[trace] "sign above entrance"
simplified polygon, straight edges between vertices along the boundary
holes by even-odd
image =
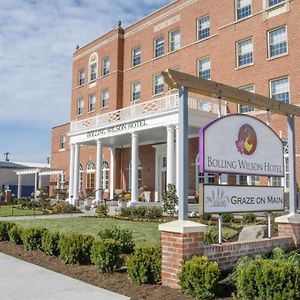
[[[284,176],[283,151],[283,145],[281,139],[271,128],[261,121],[248,115],[237,114],[219,118],[201,128],[199,132],[199,172],[205,173],[228,173],[267,176]]]
[[[212,185],[204,185],[204,213],[226,213],[241,212],[280,211],[284,210],[284,191],[282,187],[260,187],[238,186]]]

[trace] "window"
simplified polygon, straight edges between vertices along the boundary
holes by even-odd
[[[164,80],[162,75],[160,74],[158,74],[154,76],[154,95],[159,94],[164,92]]]
[[[89,94],[88,103],[88,111],[91,112],[95,111],[96,107],[96,95],[94,94],[90,95]]]
[[[162,36],[159,37],[154,40],[154,55],[155,57],[159,57],[163,55],[164,55],[164,37]]]
[[[269,52],[269,57],[272,57],[281,55],[286,54],[288,50],[287,39],[287,30],[286,26],[284,26],[268,32]]]
[[[109,89],[106,89],[102,91],[102,107],[108,107],[109,103]]]
[[[207,16],[197,20],[198,34],[198,40],[201,40],[206,38],[210,36],[210,23],[209,16]]]
[[[104,160],[102,164],[102,187],[104,191],[107,191],[109,187],[109,166],[108,162]]]
[[[132,83],[132,87],[131,91],[132,93],[131,97],[132,101],[135,101],[140,99],[141,86],[140,81],[136,81]]]
[[[110,61],[108,57],[106,58],[104,58],[103,61],[103,68],[102,72],[103,76],[108,75],[110,72]]]
[[[98,59],[98,55],[95,53],[93,53],[90,58],[89,63],[89,81],[95,81],[97,78]]]
[[[287,77],[278,79],[274,80],[271,80],[270,83],[271,98],[272,98],[285,103],[289,103],[290,99],[289,94],[289,81]]]
[[[141,48],[139,47],[132,50],[132,66],[136,66],[141,64]]]
[[[237,42],[237,66],[239,67],[249,65],[253,63],[253,45],[252,38],[248,39],[243,41]]]
[[[210,59],[211,58],[208,57],[198,60],[198,76],[205,79],[210,79],[211,77],[211,72]]]
[[[286,0],[267,0],[267,6],[270,7],[274,6],[285,1]]]
[[[195,162],[195,190],[197,194],[199,191],[199,183],[212,184],[216,183],[215,179],[215,175],[217,174],[209,173],[199,173],[199,153],[196,157]]]
[[[254,107],[253,107],[246,105],[239,105],[239,112],[241,113],[245,113],[249,112],[254,111]],[[239,88],[242,90],[249,92],[254,93],[254,86],[252,85],[250,85],[245,87]]]
[[[59,149],[61,150],[65,149],[66,137],[65,133],[64,135],[63,133],[61,136],[60,134],[60,138]]]
[[[248,185],[259,185],[260,181],[260,177],[255,175],[253,176],[248,176]]]
[[[84,70],[80,70],[79,73],[79,83],[78,81],[80,87],[81,86],[85,83],[85,74]]]
[[[247,185],[248,183],[247,176],[245,175],[236,175],[239,176],[239,185]]]
[[[86,188],[88,192],[91,191],[93,191],[95,188],[95,173],[96,169],[95,168],[95,164],[91,161],[90,160],[87,164],[86,169]]]
[[[237,12],[236,10],[237,18],[237,20],[239,20],[251,15],[252,14],[251,5],[251,0],[237,0],[236,3]]]
[[[78,99],[77,104],[77,115],[82,115],[83,113],[84,107],[84,103],[83,98],[79,98],[81,99]]]
[[[169,39],[170,47],[170,51],[174,51],[178,49],[180,49],[180,29],[176,29],[178,30],[175,30],[171,32],[170,33]]]

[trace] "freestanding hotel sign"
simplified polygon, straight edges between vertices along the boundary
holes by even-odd
[[[208,124],[200,129],[199,150],[199,172],[216,173],[226,173],[268,176],[284,176],[283,149],[283,145],[281,140],[275,132],[263,122],[253,117],[246,115],[239,114],[235,115],[231,115],[219,118]]]

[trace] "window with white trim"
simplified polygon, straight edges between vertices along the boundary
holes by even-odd
[[[104,191],[108,191],[109,187],[109,165],[107,161],[105,159],[102,164],[102,187]]]
[[[158,75],[154,75],[154,95],[159,94],[164,92],[164,79],[162,75],[160,74],[156,74]]]
[[[260,177],[256,175],[252,175],[254,176],[248,176],[248,185],[259,185],[260,181]]]
[[[201,40],[209,37],[210,35],[210,21],[209,16],[206,16],[197,20],[197,24],[198,40]]]
[[[66,135],[65,134],[61,134],[60,136],[59,149],[61,150],[65,149],[66,137]]]
[[[170,32],[169,36],[170,50],[171,52],[176,50],[180,49],[180,29],[177,29],[175,30],[171,32]]]
[[[81,98],[77,100],[77,115],[83,115],[84,109],[84,102],[83,98]]]
[[[287,30],[287,26],[283,26],[279,28],[277,28],[268,32],[268,40],[269,48],[268,53],[270,58],[282,55],[287,54],[288,50]]]
[[[110,61],[109,57],[107,57],[103,59],[102,68],[102,75],[105,76],[109,74],[110,72]]]
[[[104,89],[102,92],[102,103],[101,103],[103,108],[106,107],[110,106],[109,105],[109,89]]]
[[[250,38],[245,40],[237,42],[237,67],[239,67],[249,65],[253,63],[253,43],[252,38]]]
[[[207,58],[199,59],[198,62],[198,77],[206,79],[211,79],[211,68],[210,57],[205,57]]]
[[[239,176],[239,185],[247,185],[248,183],[248,178],[247,177],[249,176],[245,175],[236,175]]]
[[[270,81],[270,88],[271,98],[272,98],[285,103],[289,103],[290,101],[289,85],[289,81],[288,77],[283,77],[285,78],[281,78],[273,80]]]
[[[271,7],[283,2],[285,2],[285,0],[266,0],[267,2],[267,7]]]
[[[159,36],[161,37],[155,38],[154,43],[154,57],[156,57],[156,58],[161,56],[164,55],[164,36]]]
[[[89,81],[92,82],[96,80],[97,78],[98,61],[98,57],[97,53],[93,53],[90,58],[89,63]]]
[[[79,86],[82,86],[85,82],[85,72],[84,70],[80,70],[79,72],[79,76],[78,81]]]
[[[96,96],[95,94],[91,94],[90,96],[89,94],[88,101],[88,111],[90,112],[94,112],[96,108]]]
[[[132,51],[132,66],[137,66],[141,64],[141,47],[136,47],[138,48],[134,48]]]
[[[86,166],[86,189],[89,191],[93,191],[95,188],[95,174],[96,170],[95,165],[92,161],[89,161]]]
[[[134,101],[139,100],[140,98],[141,89],[141,85],[140,81],[136,81],[132,83],[131,92],[132,93],[131,96],[131,100]]]
[[[241,105],[240,103],[239,108],[239,112],[241,113],[245,113],[249,112],[254,111],[254,107],[246,105]],[[246,86],[239,89],[249,92],[254,93],[254,85],[250,85],[248,86]]]
[[[236,16],[237,20],[239,20],[247,17],[251,15],[252,13],[252,9],[251,4],[252,6],[252,0],[237,0],[236,3]]]
[[[200,173],[199,170],[199,154],[197,154],[195,161],[195,190],[197,194],[199,190],[199,184],[202,183],[208,184],[212,184],[216,183],[215,176],[215,174],[211,173]]]

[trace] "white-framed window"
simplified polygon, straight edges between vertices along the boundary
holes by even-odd
[[[92,161],[88,161],[87,165],[86,166],[86,188],[88,191],[92,191],[95,190],[95,174],[96,170],[95,165]]]
[[[102,92],[102,107],[108,107],[109,105],[109,89],[104,89]]]
[[[90,57],[89,62],[89,81],[92,82],[96,80],[97,78],[98,61],[98,57],[97,53],[93,53]]]
[[[66,136],[65,134],[61,134],[60,137],[59,145],[59,149],[61,150],[65,149],[66,140]]]
[[[169,34],[169,46],[170,44],[169,49],[171,52],[176,50],[180,49],[180,29],[178,29],[171,31]]]
[[[216,183],[215,176],[217,174],[209,173],[200,173],[199,170],[199,154],[197,154],[195,161],[195,190],[198,194],[199,189],[199,185],[200,183],[209,184],[214,184]]]
[[[239,176],[239,185],[247,185],[248,183],[248,178],[247,177],[249,176],[245,175],[236,175]]]
[[[209,37],[210,35],[210,21],[209,16],[206,16],[197,20],[197,24],[198,40],[201,40]]]
[[[254,111],[254,107],[246,105],[239,105],[239,112],[241,113],[245,113],[249,112]],[[240,89],[245,91],[253,93],[255,92],[254,85],[247,85],[249,86],[241,87]]]
[[[80,87],[81,86],[85,83],[85,72],[83,69],[79,71],[78,83]]]
[[[267,2],[267,7],[272,7],[280,3],[285,2],[285,0],[266,0]]]
[[[163,55],[164,55],[164,36],[160,36],[154,39],[154,57],[159,57]]]
[[[138,188],[139,190],[142,186],[142,168],[139,158],[138,160]],[[132,167],[132,163],[130,162],[127,169],[128,171],[128,189],[130,192],[132,184],[131,183],[131,177]]]
[[[199,59],[198,62],[198,77],[206,79],[211,79],[211,68],[210,57],[204,57],[206,58]]]
[[[236,0],[236,19],[239,20],[247,17],[251,15],[252,13],[252,0]]]
[[[84,171],[82,165],[83,164],[80,164],[80,168],[78,169],[80,169],[79,173],[80,171],[79,176],[80,174],[79,179],[79,191],[83,191],[83,175]]]
[[[158,75],[154,75],[154,95],[159,94],[164,92],[164,79],[162,75],[160,74],[156,74]]]
[[[77,115],[83,115],[84,109],[84,102],[83,98],[79,98],[77,101]]]
[[[260,177],[256,175],[251,175],[253,176],[248,176],[248,185],[259,185],[260,183]]]
[[[290,101],[289,82],[289,81],[288,77],[282,77],[284,78],[275,79],[270,81],[270,94],[271,98],[272,98],[285,103],[289,103]]]
[[[108,191],[109,187],[109,165],[107,161],[105,159],[102,163],[102,187],[104,191]]]
[[[88,111],[91,112],[95,111],[96,109],[96,94],[91,94],[90,96],[89,94],[88,101]]]
[[[102,68],[102,75],[105,76],[109,74],[110,72],[110,61],[109,57],[107,57],[103,59]]]
[[[132,51],[132,66],[137,66],[141,64],[141,47],[136,47],[138,48],[134,48]]]
[[[248,39],[241,41],[237,42],[236,46],[237,56],[237,67],[245,66],[249,65],[253,63],[253,42],[252,38],[248,38]]]
[[[141,89],[141,85],[140,81],[136,81],[132,83],[131,92],[131,99],[132,101],[136,101],[140,99]]]
[[[268,34],[268,54],[270,58],[273,57],[280,56],[288,53],[288,47],[287,30],[287,26],[283,26],[269,31]]]

